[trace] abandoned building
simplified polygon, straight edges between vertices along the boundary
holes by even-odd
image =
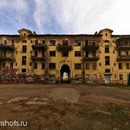
[[[126,84],[127,82],[128,75],[130,72],[130,35],[112,35],[113,31],[107,28],[99,31],[94,34],[60,34],[37,34],[27,29],[22,29],[18,30],[19,35],[8,35],[0,34],[0,70],[7,67],[12,68],[17,70],[17,75],[25,75],[25,76],[29,75],[42,76],[42,75],[54,77],[61,80],[64,74],[67,75],[67,80],[75,79],[77,78],[82,79],[83,82],[87,82],[91,80],[102,81],[106,83],[113,83]]]

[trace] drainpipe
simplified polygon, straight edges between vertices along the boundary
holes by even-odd
[[[84,35],[82,35],[82,40],[81,53],[82,57],[81,61],[82,67],[82,83],[85,84],[85,62],[83,61],[84,53],[83,47],[84,43]]]
[[[47,62],[49,62],[48,51],[48,45],[46,48],[46,56],[45,54],[46,58],[46,59],[45,63],[46,61],[45,65],[46,69],[45,67],[45,75],[47,79],[49,76],[49,70],[48,72],[49,67],[49,63]]]

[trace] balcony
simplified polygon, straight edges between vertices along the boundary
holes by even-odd
[[[13,50],[15,49],[14,46],[10,45],[5,45],[1,44],[0,47],[0,49],[5,50],[15,51]]]
[[[46,50],[47,47],[46,44],[45,44],[37,43],[39,44],[32,45],[32,48],[35,50]]]
[[[99,47],[99,45],[84,45],[82,49],[85,51],[93,51],[98,49]]]
[[[15,60],[14,56],[9,56],[11,57],[7,56],[0,55],[0,60],[3,61],[15,61]]]
[[[116,47],[117,52],[118,51],[125,50],[125,51],[130,50],[130,45],[120,45]]]
[[[68,44],[62,44],[64,45],[58,44],[57,46],[57,50],[60,51],[71,51],[72,49],[72,45]]]
[[[85,57],[84,56],[83,61],[96,61],[100,59],[98,56],[94,56],[92,57]]]
[[[46,56],[41,56],[43,57],[37,56],[31,56],[32,61],[33,60],[37,60],[46,61]]]
[[[130,50],[130,37],[128,36],[124,36],[116,40],[116,46],[117,44],[116,50],[118,51],[123,50],[127,51],[125,50]]]
[[[117,57],[117,61],[126,60],[130,60],[130,55],[122,55]]]

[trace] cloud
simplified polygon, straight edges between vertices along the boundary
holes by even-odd
[[[57,23],[61,28],[64,33],[94,33],[94,32],[104,28],[109,28],[114,29],[115,33],[124,33],[128,32],[130,27],[129,24],[130,20],[129,15],[130,10],[129,5],[130,0],[125,0],[125,2],[121,0],[111,0],[107,1],[101,0],[96,1],[94,0],[69,0],[69,2],[66,2],[66,0],[58,0],[56,1],[52,0],[48,0],[48,2],[50,5],[51,10],[53,10],[52,16],[53,14]]]
[[[130,21],[129,14],[130,10],[129,6],[130,0],[125,0],[125,2],[121,0],[100,0],[94,1],[96,0],[68,0],[70,1],[64,0],[12,0],[0,0],[0,33],[9,32],[13,32],[21,28],[27,28],[33,30],[34,30],[38,33],[89,33],[93,33],[100,30],[104,28],[109,28],[114,30],[114,33],[119,34],[123,33],[126,34],[130,32],[130,27],[129,25]]]
[[[7,6],[8,2],[5,0],[1,0],[0,3],[0,9],[1,9]]]
[[[16,27],[22,26],[27,24],[26,23],[25,21],[27,17],[28,9],[28,5],[26,1],[27,0],[22,0],[18,1],[20,0],[15,0],[15,3],[14,0],[12,0],[12,7],[9,9],[13,11],[11,11],[9,16],[13,15],[12,20],[12,22],[14,22]]]
[[[14,4],[14,8],[18,11],[22,11],[27,12],[28,11],[28,7],[27,2],[26,0],[22,0],[18,1],[20,0],[15,0]]]
[[[49,20],[48,11],[50,9],[47,8],[47,4],[46,0],[34,0],[35,10],[35,11],[33,15],[34,20],[36,24],[38,31],[41,31],[39,32],[44,31],[45,27],[45,25],[48,21]]]
[[[97,21],[97,16],[100,12],[100,16],[102,13],[99,11],[106,11],[108,7],[108,5],[105,5],[105,3],[103,0],[98,0],[97,4],[95,1],[96,0],[91,0],[91,2],[88,0],[69,0],[69,2],[66,2],[66,0],[55,0],[57,1],[52,0],[48,0],[48,3],[52,12],[52,14],[55,19],[55,20],[59,26],[60,26],[64,33],[84,33],[91,30],[92,26],[89,25],[91,25]],[[104,9],[104,4],[105,6],[105,8]]]
[[[0,32],[2,33],[11,32],[15,30],[16,33],[17,31],[20,27],[22,27],[26,26],[26,18],[27,18],[26,16],[28,12],[28,5],[26,1],[27,0],[9,0],[11,1],[7,0],[2,0],[1,3],[2,1],[2,5],[0,4],[1,5],[0,8],[0,23],[1,27]]]
[[[86,33],[96,31],[95,29],[98,29],[97,25],[97,23],[100,28],[102,23],[104,25],[105,22],[107,22],[107,15],[111,14],[109,10],[114,2],[111,0],[108,1],[110,2],[107,2],[103,0],[98,0],[96,3],[95,0],[86,0],[69,0],[69,2],[66,2],[66,0],[47,0],[49,1],[43,0],[34,0],[36,5],[34,16],[35,21],[37,26],[38,26],[39,30],[43,31],[47,30],[47,26],[49,30],[52,34],[56,29],[54,27],[56,26],[59,33]]]

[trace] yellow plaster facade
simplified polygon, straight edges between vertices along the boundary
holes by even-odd
[[[127,84],[127,79],[130,72],[130,35],[113,35],[112,33],[113,31],[107,28],[99,31],[99,33],[91,34],[71,35],[47,35],[37,34],[29,30],[23,28],[23,29],[18,30],[19,35],[0,35],[0,69],[4,68],[8,66],[17,70],[17,74],[22,75],[35,75],[39,76],[44,75],[53,75],[57,79],[61,80],[64,72],[67,72],[69,76],[69,79],[74,79],[79,76],[85,82],[95,81],[108,83],[112,83]]]

